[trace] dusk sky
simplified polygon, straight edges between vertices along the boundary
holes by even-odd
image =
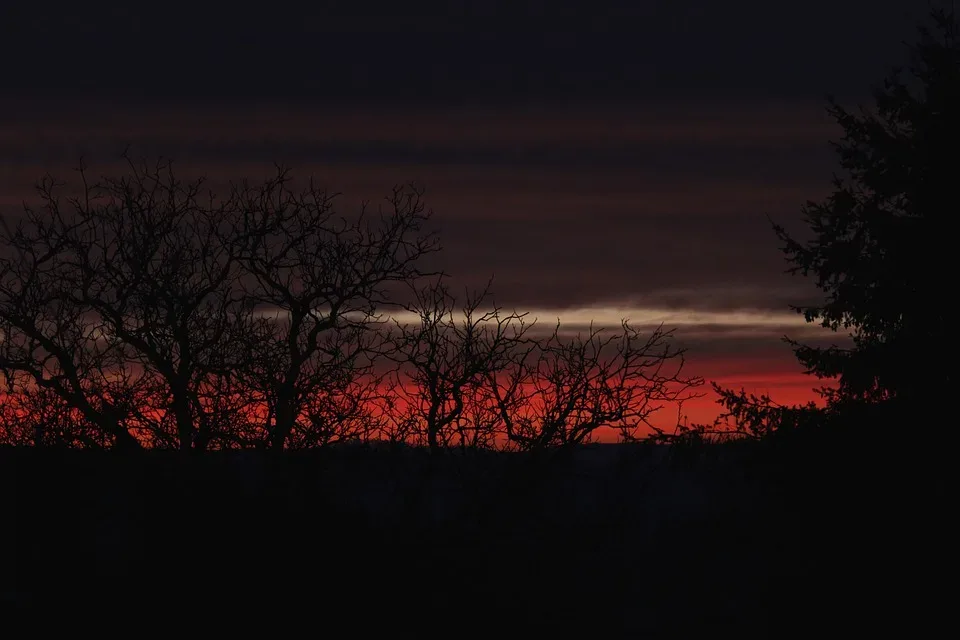
[[[266,177],[275,161],[342,194],[344,207],[386,196],[394,184],[414,180],[423,185],[445,248],[440,263],[459,285],[481,286],[493,275],[497,302],[547,321],[665,323],[689,346],[692,371],[728,386],[766,392],[783,401],[807,400],[817,381],[804,377],[781,337],[818,338],[787,305],[816,300],[811,282],[783,274],[785,264],[766,216],[798,231],[802,203],[826,195],[835,163],[827,141],[839,133],[823,110],[827,93],[851,104],[869,101],[869,89],[905,57],[900,41],[911,40],[928,6],[919,0],[812,0],[802,3],[698,0],[664,1],[386,3],[376,2],[276,3],[180,12],[158,2],[153,10],[93,9],[98,3],[40,9],[24,3],[0,10],[3,93],[0,102],[0,212],[15,216],[45,171],[67,178],[82,155],[95,173],[110,173],[128,143],[134,155],[171,157],[184,175],[207,175],[214,186],[232,179]]]

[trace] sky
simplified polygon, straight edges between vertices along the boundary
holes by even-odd
[[[806,325],[788,306],[818,300],[810,281],[788,276],[768,217],[802,234],[801,204],[827,195],[835,165],[828,141],[839,133],[823,109],[828,93],[846,104],[869,101],[869,89],[904,58],[904,46],[928,8],[919,0],[812,0],[802,3],[747,1],[516,1],[390,3],[379,1],[245,5],[75,3],[70,6],[15,4],[0,9],[0,214],[13,217],[33,197],[32,184],[46,172],[67,178],[82,156],[96,173],[114,173],[120,152],[173,158],[183,175],[206,175],[213,186],[244,177],[265,177],[278,162],[341,193],[344,208],[383,198],[397,182],[421,183],[442,239],[441,265],[458,286],[483,286],[492,275],[496,302],[548,322],[618,324],[622,317],[644,326],[664,322],[689,349],[690,371],[727,386],[769,393],[785,403],[809,399],[818,382],[803,375],[782,335],[819,343],[836,339]],[[710,396],[693,413],[699,418],[714,410]]]

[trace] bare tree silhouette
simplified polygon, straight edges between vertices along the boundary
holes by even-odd
[[[285,450],[375,438],[422,444],[435,453],[449,447],[527,450],[548,449],[589,442],[604,427],[630,440],[652,428],[650,416],[665,403],[680,403],[701,380],[683,374],[683,350],[673,347],[670,333],[659,327],[647,336],[624,323],[616,335],[591,327],[586,336],[571,335],[560,326],[538,338],[523,313],[492,306],[491,286],[458,300],[443,277],[423,271],[423,257],[439,250],[438,238],[424,227],[429,218],[420,188],[398,186],[375,212],[366,204],[356,216],[339,213],[335,195],[312,184],[297,191],[286,169],[262,183],[236,182],[222,198],[204,191],[204,180],[185,182],[176,177],[171,162],[136,162],[127,157],[127,175],[91,182],[81,166],[79,196],[62,196],[62,184],[48,178],[39,185],[42,207],[29,210],[17,225],[4,227],[0,268],[0,364],[12,402],[6,429],[7,441],[193,450],[251,448]],[[32,432],[26,424],[39,402],[52,400],[55,415],[40,411]]]
[[[485,408],[482,397],[487,377],[503,374],[522,361],[533,343],[526,337],[529,327],[524,314],[504,311],[495,305],[490,311],[481,308],[491,298],[490,285],[482,291],[468,296],[458,309],[458,301],[443,280],[414,289],[414,301],[405,307],[412,320],[408,322],[394,321],[398,330],[396,356],[399,366],[393,377],[397,397],[394,401],[395,428],[405,431],[434,451],[453,444],[460,446],[496,446],[499,422]]]
[[[234,328],[240,300],[231,295],[230,285],[238,270],[229,245],[221,241],[221,227],[231,224],[229,206],[203,197],[200,181],[185,184],[176,178],[169,163],[139,164],[129,159],[129,176],[88,183],[86,169],[80,167],[81,195],[62,198],[56,188],[63,186],[49,179],[39,185],[43,206],[38,212],[30,209],[14,230],[5,231],[4,243],[19,250],[15,258],[3,261],[4,285],[0,315],[5,320],[3,368],[28,372],[36,385],[49,388],[122,445],[134,446],[145,440],[186,449],[208,447],[212,417],[201,399],[206,385],[235,366],[229,358],[240,335]]]
[[[436,237],[422,230],[429,216],[422,199],[422,191],[412,186],[395,188],[384,207],[373,213],[366,209],[352,219],[339,216],[335,208],[335,196],[312,185],[300,193],[291,188],[288,173],[282,169],[276,178],[256,188],[245,185],[237,192],[242,224],[239,254],[245,277],[243,288],[246,301],[263,312],[252,347],[253,358],[237,371],[251,391],[266,402],[265,444],[278,450],[286,446],[309,446],[363,435],[373,426],[366,407],[376,394],[380,377],[374,369],[374,359],[384,348],[380,314],[394,305],[390,289],[421,278],[420,258],[439,249]]]
[[[495,306],[484,311],[483,306],[490,297],[490,287],[465,299],[461,307],[442,281],[416,292],[416,303],[407,309],[418,321],[400,326],[402,360],[395,386],[408,413],[398,412],[403,426],[419,436],[434,451],[452,443],[529,451],[575,445],[591,441],[602,428],[629,440],[643,437],[658,429],[650,420],[654,413],[666,405],[677,405],[692,396],[702,379],[684,374],[684,350],[673,345],[670,332],[658,328],[647,335],[624,322],[617,332],[590,327],[585,335],[568,333],[558,324],[550,334],[537,336],[526,314],[505,311]]]
[[[703,379],[684,373],[685,350],[674,345],[671,332],[659,327],[646,334],[623,320],[618,330],[605,330],[591,325],[585,333],[565,336],[559,323],[550,335],[538,341],[534,350],[507,376],[487,375],[496,410],[501,417],[509,440],[521,449],[575,446],[592,440],[601,428],[618,432],[623,440],[630,441],[647,437],[663,429],[650,420],[657,411],[668,405],[678,406],[695,395]]]

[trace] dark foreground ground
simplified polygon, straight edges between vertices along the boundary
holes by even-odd
[[[678,450],[662,447],[594,446],[552,459],[529,459],[506,454],[450,453],[436,459],[415,450],[351,447],[276,458],[247,453],[215,453],[191,461],[162,451],[123,456],[106,452],[0,449],[4,514],[0,595],[11,615],[79,611],[142,621],[184,616],[197,620],[306,620],[319,635],[359,638],[375,631],[413,630],[422,635],[473,636],[484,630],[505,638],[521,632],[583,631],[594,637],[696,637],[704,633],[736,633],[741,637],[793,637],[886,629],[916,616],[907,609],[931,583],[918,577],[937,565],[938,552],[912,544],[930,526],[924,501],[904,491],[902,448],[886,447],[881,451],[812,441],[783,446],[717,446]]]

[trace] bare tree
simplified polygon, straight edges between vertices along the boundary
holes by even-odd
[[[31,385],[28,378],[22,386],[14,383],[9,386],[0,403],[0,443],[23,446],[59,446],[77,448],[104,448],[110,445],[110,439],[99,429],[84,418],[80,411],[70,406],[50,388]]]
[[[233,368],[229,354],[239,352],[231,343],[243,344],[242,302],[230,288],[237,272],[231,246],[222,242],[224,227],[230,227],[231,204],[201,192],[202,180],[186,184],[175,177],[170,163],[139,164],[128,159],[129,175],[90,183],[83,167],[79,170],[82,186],[80,196],[60,197],[57,183],[48,178],[38,186],[43,205],[38,211],[29,209],[15,231],[6,233],[5,244],[16,249],[16,255],[3,263],[4,282],[0,316],[6,324],[4,366],[29,372],[37,385],[49,387],[122,445],[138,443],[127,422],[135,416],[156,445],[172,444],[182,450],[207,448],[211,437],[211,419],[200,400],[202,386]],[[149,389],[149,399],[132,405],[125,401],[133,388]],[[144,412],[151,404],[156,411]]]
[[[571,335],[558,324],[550,334],[536,337],[534,324],[526,322],[526,314],[506,313],[498,307],[481,309],[490,297],[490,287],[465,299],[461,309],[443,280],[415,290],[414,302],[406,307],[408,319],[396,322],[399,333],[399,361],[390,411],[396,429],[404,431],[404,437],[437,450],[448,445],[537,450],[576,445],[590,440],[603,428],[629,441],[660,429],[650,419],[666,405],[678,406],[694,394],[702,379],[684,374],[684,350],[673,345],[671,332],[657,328],[646,334],[623,321],[618,332],[590,327],[586,334]]]
[[[467,297],[460,310],[444,279],[440,278],[427,286],[413,289],[413,302],[405,306],[408,318],[396,320],[397,358],[399,366],[395,374],[394,392],[400,406],[395,407],[396,426],[410,432],[417,442],[424,443],[434,452],[453,443],[460,446],[493,444],[496,427],[482,405],[482,389],[486,376],[507,368],[517,359],[522,360],[529,346],[526,334],[530,326],[525,321],[525,314],[508,313],[495,306],[489,310],[482,310],[482,305],[490,299],[490,287]]]
[[[61,197],[60,184],[48,178],[39,185],[42,207],[27,210],[18,224],[2,226],[0,265],[0,373],[22,410],[46,400],[52,404],[31,434],[24,428],[23,413],[7,415],[7,437],[20,442],[190,449],[225,448],[309,448],[346,440],[381,438],[425,445],[434,453],[447,447],[545,450],[587,442],[602,429],[613,429],[629,440],[656,428],[650,417],[666,404],[682,402],[701,381],[683,374],[683,350],[673,346],[671,333],[658,327],[646,336],[624,322],[617,333],[590,328],[586,335],[568,335],[560,326],[538,339],[524,313],[508,312],[493,304],[490,287],[458,300],[442,275],[424,282],[423,257],[440,249],[435,235],[425,230],[429,218],[418,187],[397,187],[375,211],[365,204],[353,217],[337,213],[336,196],[313,185],[296,191],[286,170],[258,185],[238,183],[222,199],[203,191],[203,181],[182,182],[167,161],[149,165],[128,160],[128,175],[90,183],[82,167],[80,195]]]
[[[515,361],[509,370],[487,372],[486,381],[509,442],[522,450],[540,449],[574,445],[590,441],[600,429],[614,429],[625,440],[635,439],[646,430],[659,431],[651,421],[652,415],[666,405],[681,403],[703,382],[700,378],[683,374],[684,350],[672,345],[671,333],[658,327],[647,336],[624,320],[618,332],[605,331],[591,326],[585,335],[565,336],[559,323],[550,335],[537,341],[536,348],[522,361]]]
[[[102,340],[104,326],[91,317],[90,308],[75,303],[75,297],[83,282],[69,255],[74,251],[70,236],[86,232],[84,221],[69,220],[62,215],[58,201],[46,198],[43,210],[27,209],[24,217],[12,226],[2,219],[0,242],[4,252],[0,259],[0,367],[6,382],[8,396],[22,395],[26,399],[54,396],[80,413],[84,421],[95,427],[110,444],[122,447],[140,447],[139,443],[125,423],[129,416],[122,404],[113,400],[108,390],[114,386],[113,369],[125,358],[115,344]],[[48,195],[56,184],[49,179],[40,184],[41,195]]]
[[[256,356],[240,372],[247,384],[266,404],[264,445],[274,448],[323,444],[370,430],[372,417],[365,414],[368,404],[357,400],[373,396],[378,384],[373,362],[383,346],[380,313],[392,305],[391,291],[397,285],[420,278],[420,258],[438,249],[437,237],[423,231],[428,217],[419,188],[398,186],[375,213],[364,206],[359,215],[349,218],[336,213],[336,196],[311,184],[301,192],[293,189],[287,171],[280,169],[276,178],[255,188],[245,184],[237,190],[242,216],[240,259],[244,272],[245,297],[261,314],[255,345]]]
[[[179,181],[169,162],[137,163],[128,158],[128,175],[91,182],[81,166],[79,196],[61,197],[61,185],[48,177],[38,186],[43,206],[30,210],[14,228],[5,225],[2,243],[7,252],[0,262],[0,366],[10,384],[28,393],[24,384],[49,389],[109,437],[111,445],[176,447],[182,450],[242,446],[311,446],[369,434],[376,426],[367,401],[381,389],[374,361],[385,345],[380,313],[392,304],[392,290],[421,276],[419,258],[438,249],[437,237],[423,230],[428,217],[420,189],[396,187],[384,206],[347,218],[334,211],[335,196],[313,186],[294,192],[287,171],[256,187],[244,182],[219,199],[203,190],[203,181]]]

